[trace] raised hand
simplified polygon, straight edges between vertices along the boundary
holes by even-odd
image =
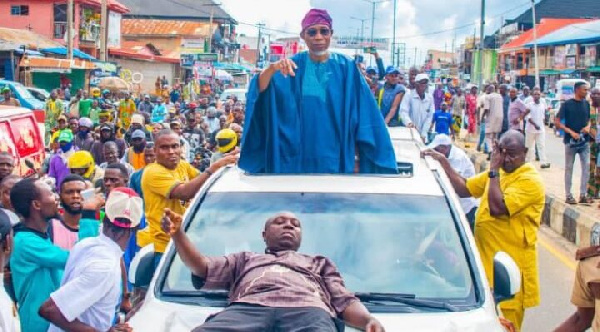
[[[295,70],[298,68],[294,61],[290,59],[282,59],[270,65],[270,66],[275,72],[279,71],[280,72],[285,76],[295,76]]]
[[[172,236],[181,230],[181,227],[183,219],[181,215],[174,212],[169,209],[165,209],[164,214],[161,220],[161,226],[164,232]]]

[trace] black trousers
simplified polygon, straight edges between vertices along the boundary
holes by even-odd
[[[193,332],[318,332],[336,332],[344,330],[344,323],[331,317],[328,312],[319,308],[297,308],[267,307],[254,305],[234,304],[221,312],[208,318],[204,324],[194,329]]]

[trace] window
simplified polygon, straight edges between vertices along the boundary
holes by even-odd
[[[29,6],[27,5],[12,5],[11,8],[11,15],[16,16],[28,16],[29,12]]]

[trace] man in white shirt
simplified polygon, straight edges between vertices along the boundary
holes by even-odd
[[[474,166],[472,162],[463,150],[453,145],[450,137],[444,134],[438,134],[428,146],[428,148],[432,149],[444,155],[448,160],[453,169],[464,178],[470,178],[476,175]],[[476,213],[479,205],[479,200],[472,197],[460,198],[459,200],[471,228],[473,231]]]
[[[527,120],[525,128],[526,136],[526,146],[528,149],[526,160],[528,162],[533,162],[535,150],[534,145],[537,146],[537,150],[540,158],[541,163],[540,168],[549,168],[551,163],[548,163],[545,151],[545,131],[544,122],[545,112],[547,108],[545,101],[541,99],[541,93],[539,88],[534,88],[531,102],[527,104]]]
[[[501,133],[504,116],[503,98],[499,93],[495,92],[495,86],[491,84],[487,87],[487,95],[485,96],[483,109],[482,122],[485,122],[485,138],[488,148],[492,148],[494,140],[498,139],[499,134]]]
[[[7,293],[4,284],[4,267],[8,261],[12,247],[12,228],[9,216],[0,209],[0,331],[7,332],[16,332],[20,331],[20,324],[16,306]]]
[[[427,93],[429,78],[426,74],[418,74],[415,78],[415,88],[408,91],[402,101],[400,109],[400,116],[404,125],[410,128],[416,128],[425,142],[428,137],[428,131],[431,125],[435,109],[433,97],[430,93]]]
[[[139,225],[143,211],[141,198],[130,188],[117,188],[112,191],[105,205],[105,216],[102,226],[102,233],[97,237],[84,239],[73,247],[66,265],[62,282],[60,288],[51,294],[49,299],[43,304],[39,311],[39,315],[52,323],[48,332],[94,329],[101,331],[131,331],[130,327],[125,323],[113,326],[116,310],[121,300],[122,288],[121,260],[125,249],[128,245],[131,235]]]

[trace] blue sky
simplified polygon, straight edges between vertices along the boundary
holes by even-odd
[[[453,39],[457,48],[467,35],[473,35],[476,27],[479,35],[480,0],[397,0],[397,9],[396,32],[398,42],[404,42],[407,46],[407,57],[414,57],[414,49],[417,48],[417,58],[420,63],[427,49],[451,50]],[[296,34],[300,29],[300,22],[305,13],[312,7],[328,9],[333,19],[334,29],[337,35],[356,35],[361,25],[360,21],[349,18],[350,16],[369,20],[365,22],[365,36],[370,35],[372,5],[364,0],[221,0],[226,10],[237,20],[244,23],[265,23],[268,28]],[[530,4],[530,0],[486,0],[486,33],[490,33],[499,28],[503,18],[513,18],[527,9]],[[375,37],[392,37],[393,25],[393,0],[376,5]],[[256,35],[257,31],[255,27],[241,24],[238,30],[249,35]],[[287,36],[280,32],[270,31],[275,35]]]

